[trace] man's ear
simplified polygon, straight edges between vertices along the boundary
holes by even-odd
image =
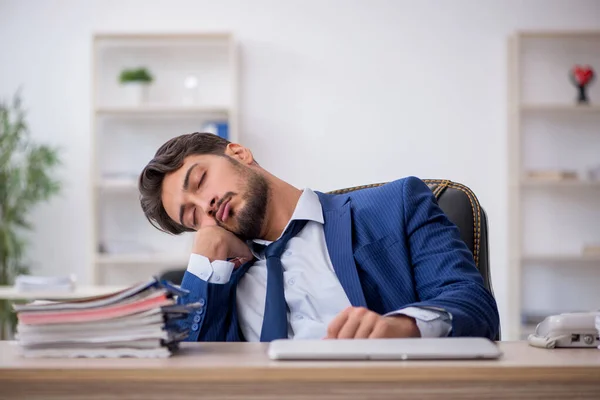
[[[249,165],[253,164],[254,160],[252,152],[247,148],[243,146],[236,143],[229,143],[226,148],[225,155],[231,157],[244,164]]]

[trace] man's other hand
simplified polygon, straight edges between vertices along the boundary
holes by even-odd
[[[420,332],[413,317],[402,315],[384,317],[374,312],[362,307],[348,307],[332,320],[328,327],[326,339],[346,339],[397,338],[420,337]]]
[[[231,232],[218,226],[208,226],[198,230],[195,234],[194,242],[192,252],[207,257],[212,262],[216,260],[226,260],[230,259],[234,263],[236,268],[246,262],[251,260],[253,256],[246,244]]]

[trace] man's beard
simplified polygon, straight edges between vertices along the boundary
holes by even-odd
[[[259,238],[263,227],[270,193],[270,188],[266,179],[260,174],[254,171],[248,169],[240,170],[241,177],[247,177],[246,191],[242,198],[245,202],[245,206],[242,209],[234,211],[234,220],[237,221],[238,227],[237,231],[231,231],[243,240],[250,240]],[[220,226],[226,229],[222,224],[217,221]],[[229,193],[223,197],[225,198],[229,197]],[[243,168],[245,167],[237,166]]]

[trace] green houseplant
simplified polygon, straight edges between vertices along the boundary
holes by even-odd
[[[154,78],[145,67],[139,67],[141,68],[127,69],[122,70],[119,77],[119,81],[121,84],[132,83],[134,82],[137,83],[149,84],[153,82]]]
[[[0,285],[12,285],[16,276],[30,272],[24,260],[27,247],[26,232],[34,228],[29,217],[34,206],[49,199],[59,191],[60,186],[53,173],[59,162],[57,149],[35,143],[30,137],[19,92],[9,101],[0,101]],[[6,337],[6,327],[14,327],[15,317],[8,302],[0,302],[0,337]]]
[[[150,73],[147,68],[143,67],[137,68],[125,69],[120,72],[118,80],[121,85],[122,100],[128,105],[133,106],[138,106],[146,102],[148,97],[148,89],[150,85],[154,80],[154,78]]]

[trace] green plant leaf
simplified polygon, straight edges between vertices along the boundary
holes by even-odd
[[[26,114],[22,107],[22,102],[19,91],[10,102],[0,101],[0,285],[12,284],[16,275],[29,273],[29,269],[24,261],[28,247],[24,232],[35,227],[28,219],[33,208],[40,203],[49,199],[60,191],[61,184],[55,177],[56,168],[61,164],[58,150],[52,147],[37,143],[30,138],[26,121]]]
[[[132,82],[149,83],[153,82],[153,77],[145,67],[141,67],[134,69],[126,69],[121,72],[119,76],[119,82],[122,83]]]

